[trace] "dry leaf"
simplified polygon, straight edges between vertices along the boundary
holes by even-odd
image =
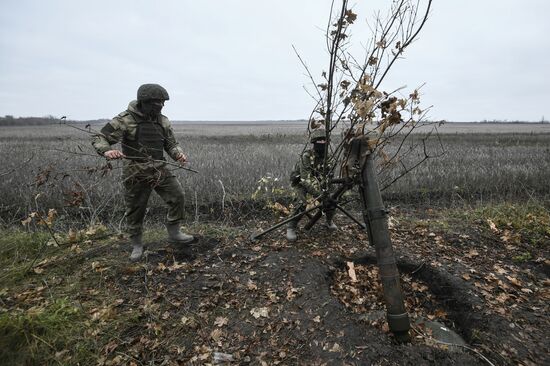
[[[341,350],[341,348],[339,344],[338,343],[334,343],[334,344],[330,350],[328,351],[331,352],[340,352]]]
[[[522,287],[522,284],[517,278],[509,276],[506,276],[507,279],[514,285],[518,287]]]
[[[251,280],[249,279],[247,283],[247,288],[252,291],[258,289],[257,285]]]
[[[495,224],[491,219],[487,219],[487,224],[488,222],[489,227],[494,233],[498,233],[499,231]]]
[[[269,311],[267,307],[263,307],[261,308],[254,308],[250,310],[250,314],[255,318],[257,319],[261,317],[268,318],[269,316]]]
[[[445,318],[447,317],[447,313],[442,309],[437,309],[434,314],[437,318]]]
[[[214,325],[217,325],[219,327],[223,327],[223,326],[228,324],[228,318],[224,317],[217,317],[214,323]]]
[[[299,292],[300,291],[296,288],[292,287],[291,288],[287,290],[287,292],[286,296],[287,300],[290,300],[294,298]]]
[[[509,230],[504,230],[503,234],[500,238],[503,242],[508,243],[515,244],[519,244],[521,241],[521,235],[516,233],[514,233]],[[514,247],[510,248],[513,249],[513,248]]]
[[[500,303],[505,303],[510,297],[509,295],[505,293],[500,293],[496,298],[496,300]]]
[[[213,330],[210,335],[213,340],[217,342],[222,337],[223,333],[220,329],[217,328]]]
[[[348,9],[347,11],[346,9],[345,15],[346,21],[350,24],[354,23],[357,17],[357,14],[353,13],[353,11]]]
[[[357,282],[357,279],[355,271],[354,264],[353,262],[347,262],[348,270],[348,274],[351,279],[352,282]]]

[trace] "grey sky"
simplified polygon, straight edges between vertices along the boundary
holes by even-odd
[[[19,116],[65,115],[73,119],[109,118],[124,110],[141,83],[156,82],[166,87],[172,97],[163,111],[173,120],[254,120],[307,118],[314,104],[303,88],[309,82],[291,46],[295,45],[315,75],[319,75],[328,62],[323,42],[323,29],[327,20],[330,0],[224,0],[136,1],[2,0],[0,18],[0,115],[9,114]],[[429,118],[456,121],[468,121],[501,119],[538,121],[543,117],[550,118],[550,88],[545,84],[550,78],[550,26],[546,16],[550,13],[550,0],[435,0],[431,16],[419,39],[396,66],[383,89],[387,90],[404,85],[411,89],[423,83],[423,105],[434,105]],[[353,5],[358,16],[357,29],[352,31],[354,41],[359,42],[368,35],[364,23],[376,9],[386,9],[390,0],[358,1]]]

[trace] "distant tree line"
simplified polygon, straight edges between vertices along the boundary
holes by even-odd
[[[55,123],[59,120],[53,116],[35,117],[21,117],[15,118],[9,114],[5,116],[0,118],[0,125],[5,126],[29,125],[42,125]]]
[[[34,126],[49,125],[64,122],[76,123],[93,124],[104,123],[108,120],[104,119],[96,120],[82,121],[68,120],[63,117],[59,118],[50,115],[41,117],[18,117],[16,118],[11,115],[5,115],[4,117],[0,117],[0,126]]]
[[[11,115],[5,115],[4,117],[0,117],[0,126],[34,126],[49,125],[64,122],[87,124],[95,125],[96,124],[104,124],[109,121],[108,119],[86,120],[83,121],[71,120],[63,118],[59,118],[51,115],[40,117],[15,117]],[[515,123],[549,123],[549,121],[543,116],[540,121],[533,122],[514,120],[516,121],[500,120],[481,120],[476,123],[506,123],[510,124]],[[306,120],[278,120],[280,121],[273,120],[272,122],[302,122]],[[219,123],[224,121],[193,121],[193,123]],[[174,121],[171,122],[174,124],[182,123],[191,121]],[[433,121],[425,120],[429,123],[434,123]],[[450,121],[439,121],[442,122],[448,122],[453,123]],[[234,121],[235,123],[239,123],[239,121]]]
[[[500,120],[488,120],[484,119],[484,120],[477,122],[480,123],[492,123],[513,124],[532,123],[541,123],[545,124],[550,122],[543,117],[545,116],[543,116],[540,121],[535,121],[515,120],[506,120],[508,119]]]

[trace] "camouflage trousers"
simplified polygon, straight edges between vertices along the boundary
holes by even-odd
[[[294,208],[290,214],[290,217],[297,215],[306,211],[308,202],[308,194],[306,190],[302,187],[298,186],[293,186],[294,195],[293,204]],[[335,208],[324,212],[327,222],[331,222],[335,214]],[[304,217],[301,216],[293,220],[288,223],[288,227],[296,229],[300,220]]]
[[[183,221],[184,207],[184,195],[182,187],[174,175],[164,167],[159,167],[142,169],[130,164],[124,168],[124,195],[126,207],[125,215],[127,224],[127,232],[130,237],[139,236],[142,232],[144,219],[148,201],[153,190],[161,197],[168,207],[167,220],[167,224],[177,224]]]

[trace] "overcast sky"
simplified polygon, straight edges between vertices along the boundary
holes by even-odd
[[[65,115],[72,119],[109,118],[124,110],[141,83],[159,83],[169,91],[171,98],[162,112],[174,120],[241,120],[306,119],[315,104],[302,88],[309,82],[292,48],[294,44],[317,77],[327,65],[328,60],[323,40],[323,29],[327,20],[331,0],[167,0],[161,1],[1,0],[0,17],[0,115],[28,116]],[[405,84],[411,89],[424,83],[422,103],[433,106],[429,118],[452,121],[509,120],[539,121],[550,116],[550,50],[549,0],[434,0],[433,11],[417,42],[412,45],[396,66],[383,89],[388,91]],[[386,10],[391,0],[357,1],[353,3],[358,19],[352,41],[359,43],[368,37],[366,22],[377,9]]]

